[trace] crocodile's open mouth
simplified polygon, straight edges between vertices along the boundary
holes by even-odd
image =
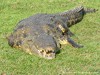
[[[51,59],[55,58],[56,51],[55,53],[54,50],[55,49],[50,48],[38,50],[39,51],[39,55],[44,58],[49,59]]]

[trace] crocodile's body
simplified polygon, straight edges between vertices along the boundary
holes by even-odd
[[[15,28],[13,33],[8,37],[8,41],[9,45],[13,47],[17,47],[22,49],[31,54],[33,53],[38,54],[38,55],[48,59],[52,59],[55,58],[55,55],[58,50],[61,47],[59,46],[65,44],[69,43],[74,47],[75,47],[79,48],[83,46],[81,46],[76,43],[71,39],[69,35],[72,33],[70,32],[69,27],[70,27],[75,24],[82,20],[83,16],[85,15],[87,10],[82,7],[79,7],[77,8],[66,12],[54,14],[37,14],[25,19],[24,19],[18,23],[17,27]],[[91,12],[95,11],[94,8],[93,10],[89,10],[89,12]]]

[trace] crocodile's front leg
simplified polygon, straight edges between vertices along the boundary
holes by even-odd
[[[83,46],[78,44],[69,37],[67,35],[67,42],[73,46],[73,47],[78,48],[82,48]]]
[[[65,45],[69,44],[76,48],[80,48],[84,46],[78,44],[69,37],[71,36],[65,35],[64,35],[59,39],[58,40],[62,47],[62,45]]]

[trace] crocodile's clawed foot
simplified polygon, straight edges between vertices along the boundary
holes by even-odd
[[[72,47],[77,48],[83,48],[85,46],[81,45],[79,45],[77,44]]]
[[[73,47],[78,48],[82,48],[83,46],[78,44],[75,42],[69,37],[67,37],[67,39],[68,43],[72,45]]]

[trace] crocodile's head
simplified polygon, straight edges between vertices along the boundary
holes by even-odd
[[[38,53],[38,55],[42,57],[47,59],[51,59],[55,58],[55,55],[57,51],[57,46],[55,41],[52,37],[52,36],[45,34],[40,34],[39,37],[36,38],[35,41],[34,45],[36,46]]]

